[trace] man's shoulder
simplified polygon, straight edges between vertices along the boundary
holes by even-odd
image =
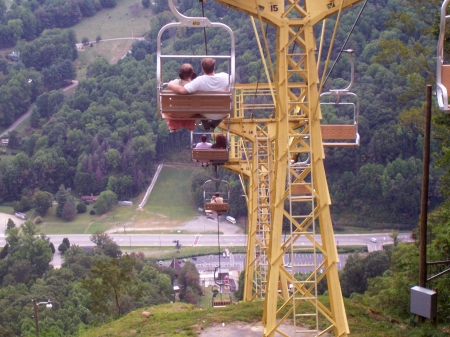
[[[221,73],[216,73],[215,76],[220,77],[224,77],[228,78],[229,76],[230,75],[224,72],[219,72]]]

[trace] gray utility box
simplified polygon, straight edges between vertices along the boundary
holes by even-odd
[[[410,308],[411,313],[430,319],[436,317],[437,311],[437,294],[436,292],[426,288],[418,286],[411,287]]]

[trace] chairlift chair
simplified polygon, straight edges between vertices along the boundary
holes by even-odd
[[[229,204],[230,192],[231,188],[229,183],[227,181],[219,179],[212,179],[205,182],[202,187],[203,189],[204,204],[204,208],[205,212],[214,212],[219,215],[229,211]],[[219,192],[221,198],[223,198],[223,203],[217,203],[213,201],[213,196]]]
[[[341,124],[327,124],[321,125],[322,136],[323,142],[323,146],[350,147],[359,146],[360,142],[360,137],[358,131],[358,123],[360,107],[359,97],[354,93],[349,91],[353,84],[354,80],[354,73],[353,50],[344,50],[349,55],[351,67],[351,78],[350,83],[345,89],[334,89],[320,95],[321,100],[320,105],[331,105],[336,108],[349,108],[352,110],[351,123]],[[332,101],[326,100],[327,97],[331,97],[336,98]]]
[[[226,135],[227,143],[227,149],[208,148],[204,149],[195,148],[196,144],[200,142],[200,137],[204,134],[214,138],[215,133],[197,132],[191,131],[191,137],[192,159],[193,161],[201,163],[203,165],[222,165],[228,162],[229,158],[230,136],[229,127]]]
[[[167,1],[172,12],[179,21],[167,24],[160,29],[157,38],[157,96],[158,110],[161,118],[166,119],[180,119],[184,120],[189,119],[203,119],[220,120],[225,118],[229,118],[233,108],[234,87],[235,79],[235,43],[234,34],[230,27],[222,23],[210,22],[206,17],[187,17],[178,12],[172,0]],[[185,60],[186,58],[197,59],[201,59],[206,57],[217,59],[224,59],[229,61],[229,91],[197,92],[187,95],[178,95],[171,91],[164,88],[168,83],[163,80],[163,59],[174,59]],[[162,55],[161,38],[163,33],[170,28],[182,28],[180,27],[195,28],[217,28],[226,30],[229,34],[231,43],[229,55],[207,55],[203,54],[193,55]]]
[[[444,64],[444,44],[446,29],[446,21],[450,16],[447,12],[448,4],[450,0],[445,0],[441,6],[440,25],[439,37],[438,41],[437,52],[437,56],[436,63],[437,61],[436,80],[436,96],[439,109],[444,111],[448,113],[450,111],[450,107],[448,101],[448,92],[450,89],[450,64]]]

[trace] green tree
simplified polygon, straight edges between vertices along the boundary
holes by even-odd
[[[63,219],[67,221],[71,221],[75,218],[76,214],[75,208],[74,204],[72,200],[67,200],[64,205],[62,210],[62,214],[61,215]]]
[[[60,244],[58,248],[58,252],[59,250],[63,255],[68,249],[68,247],[67,246],[64,242]]]
[[[18,19],[12,19],[14,20],[9,20],[7,24],[11,31],[13,35],[14,41],[17,42],[21,37],[23,33],[23,24],[22,20]]]
[[[112,240],[107,233],[100,231],[96,231],[91,235],[90,240],[91,241],[97,245],[99,247],[103,247],[104,245]]]
[[[69,249],[71,245],[70,246],[70,242],[68,238],[66,237],[64,239],[63,237],[63,242]]]
[[[64,206],[68,200],[72,199],[69,192],[66,189],[64,185],[61,185],[58,191],[55,196],[55,201],[57,202],[56,215],[59,217],[63,217],[63,210]]]
[[[99,43],[102,39],[100,35],[97,35],[96,40],[97,43]]]
[[[126,254],[126,255],[116,259],[100,260],[96,262],[94,267],[91,268],[92,277],[89,277],[83,280],[83,287],[89,291],[91,300],[91,307],[94,312],[101,313],[110,313],[109,303],[113,303],[115,307],[115,314],[119,315],[123,314],[123,310],[121,306],[121,301],[124,296],[134,296],[133,287],[136,283],[133,277],[133,271],[136,260]]]
[[[42,191],[37,191],[34,195],[32,200],[32,204],[35,209],[36,209],[37,213],[41,215],[45,215],[47,211],[52,205],[52,197],[50,193]]]
[[[86,212],[87,211],[87,207],[85,203],[84,202],[81,202],[77,203],[76,207],[77,213],[81,214]]]
[[[363,293],[366,289],[366,284],[364,281],[364,269],[363,257],[359,254],[351,254],[347,259],[344,268],[340,274],[340,278],[342,293],[345,297],[349,297],[353,292],[359,293]]]
[[[195,295],[196,300],[201,293],[200,278],[199,273],[195,265],[191,262],[187,261],[182,268],[181,268],[177,279],[181,289],[180,296],[181,300],[186,296],[188,287],[189,287],[192,292],[191,294],[190,292],[187,299],[192,300],[192,294],[196,294]],[[191,303],[193,302],[188,302]]]
[[[96,210],[101,214],[103,214],[109,210],[110,210],[113,205],[117,203],[117,196],[114,192],[110,191],[103,191],[98,197],[95,206]]]
[[[149,8],[150,4],[150,0],[142,0],[141,2],[143,7],[145,8]]]
[[[245,283],[245,269],[240,272],[238,282],[238,288],[233,294],[238,301],[243,300]]]
[[[31,220],[26,220],[20,227],[9,230],[6,239],[9,245],[9,250],[8,265],[11,266],[19,262],[23,268],[22,270],[28,270],[28,273],[37,277],[41,277],[48,269],[53,255],[50,246],[50,240],[44,234],[38,235],[38,231],[35,225]],[[18,269],[16,280],[21,277]],[[23,262],[28,262],[28,267],[22,264]]]
[[[16,226],[16,225],[12,219],[8,218],[6,229],[9,230],[7,229],[15,228]]]
[[[87,37],[83,37],[81,41],[82,44],[84,45],[88,45],[89,43],[89,38]]]

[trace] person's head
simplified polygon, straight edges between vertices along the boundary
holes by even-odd
[[[212,58],[204,58],[201,63],[204,73],[208,75],[212,75],[214,73],[215,65],[215,60]]]
[[[202,135],[200,139],[201,139],[201,142],[205,143],[207,140],[207,136],[206,135]]]
[[[219,149],[220,148],[225,149],[227,145],[226,137],[222,134],[218,134],[217,136],[216,134],[216,143]]]
[[[220,197],[220,193],[216,193],[215,195],[216,199],[218,197]]]
[[[194,73],[194,70],[191,64],[185,63],[180,68],[179,72],[179,76],[181,80],[191,80]]]

